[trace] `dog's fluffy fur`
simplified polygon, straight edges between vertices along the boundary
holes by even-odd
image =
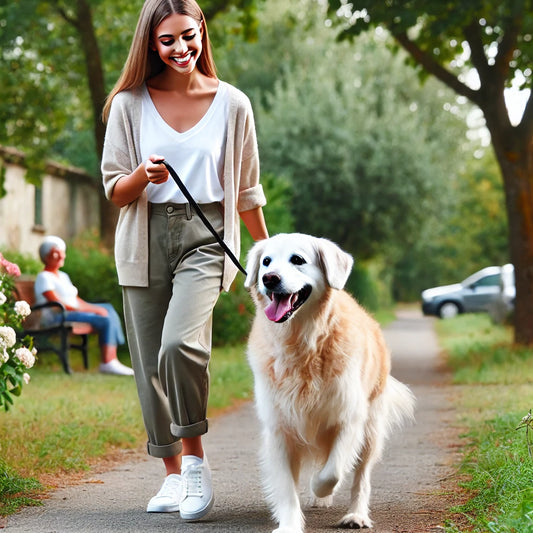
[[[330,241],[301,234],[281,234],[255,244],[248,256],[246,286],[250,291],[256,307],[256,314],[249,339],[248,356],[254,374],[256,407],[263,429],[262,458],[264,483],[274,516],[279,523],[276,533],[302,533],[305,527],[297,490],[300,469],[306,463],[315,466],[310,487],[321,505],[329,505],[335,490],[348,472],[354,471],[350,508],[337,526],[354,529],[373,526],[369,516],[370,476],[372,467],[380,457],[385,439],[392,428],[413,416],[414,397],[407,387],[389,375],[390,356],[379,326],[343,288],[353,266],[353,258]]]

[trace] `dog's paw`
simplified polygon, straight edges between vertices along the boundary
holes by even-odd
[[[311,488],[316,497],[321,499],[332,495],[334,489],[339,482],[339,478],[333,475],[323,475],[323,472],[319,472],[321,473],[314,474],[311,481]]]
[[[291,527],[280,527],[272,531],[272,533],[303,533],[303,530],[301,529],[295,529]]]
[[[315,498],[317,497],[312,498],[311,506],[313,507],[324,508],[328,508],[332,506],[333,502],[333,495],[332,495],[322,498]]]
[[[349,513],[343,517],[336,525],[337,528],[346,529],[353,529],[372,528],[372,522],[368,516],[369,515],[362,515],[353,513]]]

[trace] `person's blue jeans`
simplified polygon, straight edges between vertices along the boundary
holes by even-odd
[[[95,305],[105,308],[108,312],[108,316],[106,317],[92,313],[85,312],[71,311],[66,311],[66,320],[70,322],[81,322],[90,324],[99,334],[99,345],[117,346],[125,343],[125,339],[119,315],[117,313],[111,304],[107,303],[95,303]]]

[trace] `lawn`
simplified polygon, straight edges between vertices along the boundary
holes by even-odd
[[[448,524],[447,531],[454,533],[465,531],[501,533],[533,533],[533,461],[526,437],[532,438],[533,425],[529,428],[521,422],[533,407],[533,349],[512,345],[512,329],[493,325],[485,314],[474,315],[462,315],[454,319],[436,322],[440,342],[446,352],[456,388],[455,405],[460,418],[459,422],[466,428],[463,437],[463,458],[459,473],[464,480],[461,484],[465,492],[465,503],[453,510],[461,514],[468,526],[460,528],[455,524]]]
[[[133,378],[98,374],[98,351],[95,337],[90,346],[90,370],[83,370],[80,356],[74,351],[71,357],[74,374],[66,375],[62,371],[57,357],[51,353],[42,353],[35,367],[31,369],[31,382],[25,387],[9,412],[0,414],[0,515],[10,514],[22,505],[37,504],[42,493],[67,477],[74,477],[90,469],[95,463],[128,451],[138,451],[144,449],[146,438]],[[252,375],[245,358],[245,346],[214,348],[210,367],[211,377],[211,390],[208,416],[212,417],[235,403],[252,398]],[[129,365],[127,353],[121,353],[121,359]]]

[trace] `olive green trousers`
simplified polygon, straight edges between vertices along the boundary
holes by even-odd
[[[188,204],[150,204],[149,287],[123,287],[124,309],[128,341],[143,418],[148,437],[148,453],[155,457],[163,458],[177,455],[181,450],[180,438],[198,436],[207,433],[208,423],[206,416],[209,388],[209,363],[211,352],[213,309],[220,294],[224,259],[224,252],[198,216],[193,212]],[[222,208],[220,204],[203,204],[201,209],[219,234],[223,232]]]

